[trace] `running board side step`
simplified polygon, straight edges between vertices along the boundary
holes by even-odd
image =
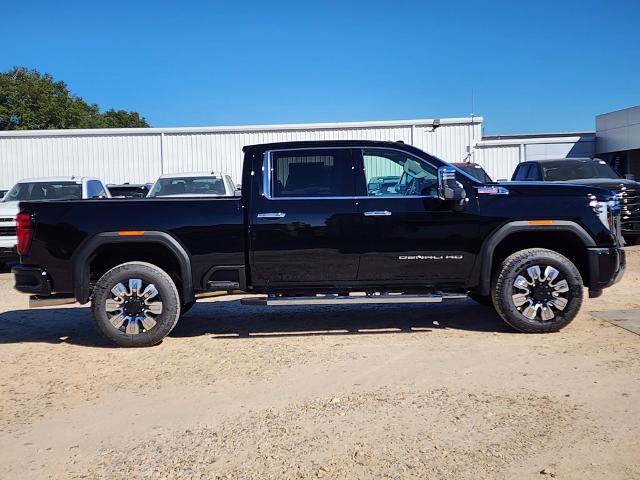
[[[211,291],[224,291],[237,290],[240,286],[239,282],[225,281],[209,281],[207,284],[207,289]]]
[[[414,295],[386,294],[384,295],[364,295],[358,296],[320,295],[312,296],[288,297],[274,296],[258,297],[242,299],[241,303],[245,305],[260,306],[288,306],[311,305],[330,305],[373,304],[428,303],[440,303],[445,300],[466,300],[467,294]]]
[[[40,297],[32,294],[29,298],[29,308],[39,308],[46,307],[57,306],[76,303],[76,298],[63,295],[52,294],[52,295],[45,297]]]

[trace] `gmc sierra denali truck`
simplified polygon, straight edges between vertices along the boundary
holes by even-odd
[[[613,192],[590,186],[533,183],[485,184],[433,156],[404,143],[364,141],[327,141],[265,144],[245,147],[241,197],[193,198],[116,199],[111,201],[68,201],[22,202],[17,220],[18,247],[22,262],[14,268],[16,290],[31,294],[34,306],[89,301],[97,331],[119,346],[149,346],[161,342],[196,299],[210,292],[242,291],[260,295],[245,300],[266,305],[394,303],[429,303],[470,297],[482,304],[492,304],[503,320],[522,332],[553,332],[567,325],[576,315],[582,303],[584,286],[594,297],[621,278],[626,262],[620,234],[620,205]],[[394,183],[380,190],[373,178],[395,178]]]

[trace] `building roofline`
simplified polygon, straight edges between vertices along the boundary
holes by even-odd
[[[417,119],[382,121],[343,122],[287,124],[256,125],[218,126],[199,127],[133,128],[78,129],[50,130],[13,130],[0,132],[0,138],[7,137],[32,137],[63,136],[142,135],[208,133],[234,133],[291,130],[308,130],[312,129],[321,130],[339,129],[400,127],[446,125],[463,125],[467,124],[478,125],[484,121],[482,115],[472,117],[458,117],[435,119]]]
[[[494,146],[514,146],[526,144],[541,144],[566,143],[589,142],[596,142],[596,132],[562,132],[560,133],[534,134],[512,135],[506,135],[484,136],[475,146],[480,148]]]
[[[519,139],[542,138],[570,137],[581,136],[594,136],[596,135],[595,131],[580,131],[576,132],[564,132],[542,133],[515,134],[501,135],[486,135],[482,137],[482,140],[496,140]]]
[[[640,108],[640,105],[636,105],[636,106],[627,107],[619,109],[596,115],[596,118],[620,112],[629,110],[636,109]]]

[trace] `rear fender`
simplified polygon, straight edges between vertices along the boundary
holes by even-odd
[[[78,302],[82,304],[88,302],[90,297],[90,269],[91,257],[99,247],[109,244],[142,243],[152,243],[159,244],[167,248],[176,258],[180,267],[182,283],[182,295],[185,303],[192,301],[194,297],[194,291],[190,257],[184,247],[173,237],[165,232],[151,231],[145,231],[139,235],[133,236],[124,236],[118,232],[106,232],[98,234],[86,240],[78,249],[72,258],[74,294]]]

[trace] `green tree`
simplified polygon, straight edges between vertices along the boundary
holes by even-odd
[[[148,123],[138,113],[112,109],[102,113],[97,104],[89,104],[81,98],[70,93],[66,84],[61,81],[55,81],[51,75],[20,67],[15,67],[5,73],[0,73],[0,130],[55,129],[149,127]]]

